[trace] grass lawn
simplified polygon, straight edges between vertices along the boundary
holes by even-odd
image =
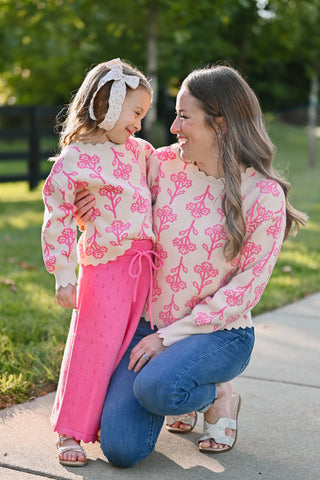
[[[54,293],[54,278],[46,272],[42,259],[40,240],[40,230],[42,222],[43,210],[41,195],[41,186],[30,193],[27,182],[15,183],[0,184],[0,243],[1,247],[0,268],[0,408],[43,394],[55,388],[58,378],[61,359],[68,329],[71,311],[60,308],[56,303]],[[284,244],[276,267],[260,303],[254,310],[254,315],[276,308],[304,297],[320,290],[320,182],[319,178],[320,158],[319,152],[317,169],[310,171],[307,166],[307,135],[304,129],[282,124],[272,120],[269,126],[271,136],[278,149],[275,166],[283,172],[293,185],[291,199],[295,207],[306,212],[309,217],[308,227],[301,230],[296,238],[292,238]],[[320,140],[317,151],[320,152]]]

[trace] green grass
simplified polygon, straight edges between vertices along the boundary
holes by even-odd
[[[42,222],[43,210],[41,195],[41,186],[30,193],[27,182],[14,183],[0,184],[0,334],[0,408],[20,402],[54,389],[57,384],[61,360],[71,314],[70,310],[60,308],[56,303],[54,293],[54,278],[47,273],[43,265],[40,242],[40,230]],[[292,238],[285,243],[270,281],[260,303],[254,309],[254,315],[282,306],[319,290],[320,282],[320,209],[319,152],[317,169],[310,171],[307,166],[307,135],[304,129],[281,124],[273,120],[269,126],[269,130],[278,150],[276,161],[277,168],[282,170],[293,185],[291,200],[295,207],[306,212],[310,218],[307,228],[301,230],[296,238]],[[317,151],[320,152],[320,140]]]

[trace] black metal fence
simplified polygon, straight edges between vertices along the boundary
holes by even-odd
[[[27,181],[29,182],[30,189],[36,188],[40,180],[46,178],[48,172],[41,172],[41,161],[53,155],[55,149],[47,149],[43,147],[43,139],[57,137],[54,128],[56,116],[62,107],[42,106],[32,105],[34,106],[8,106],[0,107],[0,162],[5,162],[9,165],[7,174],[0,174],[0,183],[6,182]],[[10,163],[17,161],[24,161],[28,164],[25,173],[20,174],[10,173]],[[17,140],[22,140],[23,150],[20,148],[15,150],[13,146]]]

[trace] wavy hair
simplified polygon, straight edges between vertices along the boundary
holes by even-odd
[[[97,120],[91,119],[89,113],[89,107],[91,99],[95,92],[101,78],[105,76],[109,69],[105,61],[99,64],[89,71],[79,89],[70,104],[68,105],[65,120],[59,120],[63,114],[63,110],[58,116],[58,125],[61,129],[59,141],[60,148],[62,149],[75,141],[91,142],[103,135],[103,131],[98,126],[105,116],[109,106],[109,97],[111,88],[113,81],[107,82],[104,86],[99,89],[94,101],[94,110]],[[139,87],[143,87],[149,92],[152,98],[152,89],[148,80],[142,72],[135,67],[123,61],[121,61],[124,75],[133,75],[139,77]],[[132,90],[127,85],[127,91]]]
[[[273,168],[272,164],[276,150],[266,130],[260,106],[256,95],[238,71],[230,67],[218,65],[195,70],[189,74],[183,82],[182,87],[187,88],[191,95],[197,99],[204,113],[206,122],[214,129],[217,135],[219,150],[222,161],[225,185],[222,207],[226,218],[226,232],[228,238],[224,246],[225,255],[230,260],[234,259],[241,251],[245,242],[246,228],[241,191],[241,164],[252,167],[259,172],[278,183],[284,191],[286,202],[286,226],[284,238],[286,241],[293,227],[293,234],[297,233],[300,225],[305,226],[307,218],[305,214],[292,207],[288,199],[288,195],[291,185]],[[225,132],[218,125],[217,119],[222,117],[226,125]]]

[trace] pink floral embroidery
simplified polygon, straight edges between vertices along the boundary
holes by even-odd
[[[208,260],[209,260],[214,250],[223,246],[224,242],[227,238],[223,225],[218,224],[213,227],[209,227],[205,229],[205,234],[209,236],[211,240],[211,244],[210,245],[204,244],[202,245],[205,251],[207,251],[208,255]]]
[[[60,205],[59,205],[58,209],[65,213],[64,217],[58,218],[57,220],[62,223],[63,226],[65,226],[65,220],[68,216],[72,216],[74,215],[76,211],[76,207],[71,203],[64,203]]]
[[[156,152],[157,157],[158,155],[159,160],[163,161],[172,160],[176,158],[176,155],[169,146],[165,148],[160,149],[162,150]]]
[[[102,235],[97,231],[96,227],[94,227],[94,234],[90,237],[88,238],[87,243],[89,245],[86,249],[86,255],[88,256],[92,256],[95,258],[103,258],[103,256],[107,253],[108,249],[106,246],[102,246],[97,243],[97,237],[101,238]]]
[[[44,186],[43,191],[44,195],[47,196],[51,196],[55,191],[54,185],[52,184],[51,179],[52,178],[48,178]]]
[[[62,233],[58,238],[57,240],[59,244],[64,244],[67,246],[67,250],[62,251],[61,254],[65,256],[68,260],[69,262],[69,259],[73,245],[76,240],[76,231],[70,228],[66,228],[64,229],[63,229]]]
[[[167,275],[166,278],[166,282],[171,285],[170,286],[172,291],[175,292],[186,289],[187,288],[187,284],[181,278],[181,271],[187,274],[188,270],[183,264],[183,256],[182,256],[179,263],[177,267],[175,267],[170,270],[174,275]]]
[[[212,323],[217,317],[220,321],[223,319],[223,313],[227,306],[224,306],[220,311],[216,312],[212,312],[208,315],[204,312],[200,312],[198,313],[196,318],[195,319],[195,324],[198,325],[208,324]],[[218,325],[214,325],[214,330],[212,331],[216,331],[218,329]]]
[[[53,245],[48,243],[45,239],[43,239],[44,243],[45,246],[43,250],[43,254],[44,262],[49,273],[53,273],[55,270],[56,258],[53,254],[51,257],[50,252],[50,250],[54,250],[54,246]],[[48,223],[46,227],[50,226],[48,225]]]
[[[78,172],[75,171],[68,173],[64,171],[63,170],[63,174],[67,177],[68,182],[67,187],[68,185],[68,190],[71,190],[74,195],[76,193],[77,185],[77,181],[72,178],[78,175]],[[59,189],[63,196],[64,201],[65,199],[65,193],[63,189],[59,188]]]
[[[162,291],[160,287],[156,278],[154,278],[153,281],[152,298],[152,302],[157,302],[158,298],[161,294]]]
[[[249,210],[246,222],[247,226],[247,233],[251,234],[252,233],[253,233],[258,226],[263,222],[271,220],[273,217],[273,212],[261,206],[258,206],[259,199],[257,199],[254,204],[250,211]]]
[[[89,185],[90,184],[86,181],[76,181],[76,190],[85,190]]]
[[[173,239],[173,245],[178,247],[179,252],[183,255],[185,255],[190,252],[196,250],[196,245],[191,242],[190,238],[190,234],[193,233],[194,235],[198,235],[198,231],[196,230],[194,226],[195,221],[194,219],[189,229],[179,232],[179,235],[182,235],[182,238],[177,238]]]
[[[174,174],[170,175],[170,179],[174,182],[175,186],[175,190],[172,192],[170,188],[167,189],[167,193],[168,192],[171,199],[170,202],[171,205],[173,201],[176,196],[182,195],[186,192],[185,191],[186,188],[190,188],[192,184],[192,180],[188,180],[187,176],[185,172],[180,171],[178,174]]]
[[[111,149],[113,151],[114,155],[114,159],[112,163],[112,165],[117,167],[113,172],[115,177],[117,178],[121,178],[124,180],[128,180],[131,172],[132,171],[132,167],[131,165],[127,165],[122,162],[121,162],[120,158],[124,157],[124,153],[120,152],[117,152],[112,146]]]
[[[217,276],[219,272],[218,270],[213,268],[213,265],[209,262],[204,262],[199,265],[194,266],[194,272],[199,274],[200,276],[201,282],[198,284],[197,282],[193,282],[194,287],[198,290],[198,294],[199,296],[201,292],[204,287],[212,283],[212,278]]]
[[[169,227],[168,223],[171,223],[177,220],[177,215],[175,214],[170,206],[164,206],[164,207],[157,210],[156,213],[157,217],[160,219],[159,226],[155,225],[154,226],[154,230],[157,236],[158,240],[160,239],[160,233],[164,230],[168,229]]]
[[[134,191],[133,199],[136,200],[130,207],[130,210],[133,212],[137,211],[140,213],[147,213],[150,203],[148,199],[143,198],[141,194],[140,195],[141,188],[137,187],[136,187],[129,182],[128,182]]]
[[[189,310],[192,311],[195,306],[201,301],[201,297],[197,296],[193,296],[190,300],[185,303],[185,306],[191,309]]]
[[[179,311],[179,308],[174,301],[174,295],[173,293],[171,300],[171,301],[168,305],[164,305],[163,309],[164,311],[159,312],[159,318],[164,321],[163,322],[165,326],[167,326],[173,323],[179,319],[178,317],[174,317],[173,312],[174,311],[172,310]]]
[[[269,180],[266,181],[262,180],[256,184],[256,187],[259,188],[260,192],[260,193],[264,193],[266,194],[270,193],[274,196],[279,196],[279,186],[277,182]]]
[[[167,258],[168,255],[166,250],[163,249],[162,245],[158,242],[156,242],[155,246],[155,250],[160,257],[162,261]],[[155,257],[154,261],[156,266],[159,266],[160,264],[158,257]]]
[[[139,149],[139,145],[137,141],[135,139],[131,138],[125,143],[125,147],[127,151],[131,151],[133,153],[134,157],[133,162],[139,164],[140,166],[139,157],[140,152]]]
[[[271,236],[275,239],[279,239],[283,231],[283,224],[284,216],[282,208],[281,209],[275,212],[275,213],[278,217],[275,221],[273,225],[270,226],[267,230],[267,235]]]
[[[260,253],[262,249],[262,245],[257,245],[253,242],[247,242],[244,247],[242,251],[242,256],[243,258],[241,263],[242,263],[240,267],[241,271],[244,271],[248,265],[255,261],[255,256]]]
[[[205,216],[210,214],[211,210],[205,206],[205,201],[207,196],[210,201],[214,200],[213,194],[212,196],[209,191],[210,186],[208,185],[203,195],[198,196],[193,199],[197,201],[198,202],[194,203],[191,202],[186,205],[186,209],[190,211],[192,216],[195,218],[200,218],[201,216]]]
[[[117,218],[116,209],[117,205],[121,202],[121,195],[123,191],[123,189],[120,185],[116,186],[112,185],[107,185],[105,186],[104,186],[99,189],[99,193],[101,196],[105,196],[110,200],[111,206],[107,204],[104,205],[104,208],[108,211],[109,211],[113,214],[114,218]]]
[[[61,172],[63,168],[63,165],[64,157],[59,157],[59,159],[55,161],[54,165],[52,169],[52,174],[56,175],[57,174]]]
[[[117,238],[117,242],[111,241],[110,240],[110,244],[114,246],[118,246],[121,245],[121,241],[128,237],[128,232],[125,230],[129,230],[130,226],[130,223],[125,223],[125,224],[120,220],[116,220],[114,221],[113,221],[111,226],[106,228],[105,231],[108,233],[112,233]]]
[[[258,285],[254,290],[255,296],[253,300],[252,301],[248,300],[246,307],[244,311],[251,310],[259,301],[266,286],[266,282],[261,285]]]
[[[242,287],[240,286],[237,287],[235,291],[230,289],[225,291],[224,293],[227,297],[226,302],[229,306],[240,306],[243,304],[244,296],[247,292],[248,290],[251,291],[254,278],[252,278],[248,285]]]
[[[77,166],[81,169],[88,169],[92,171],[94,173],[89,174],[90,178],[99,178],[103,183],[104,184],[106,183],[104,179],[101,175],[102,166],[100,164],[99,166],[100,160],[100,158],[96,155],[91,156],[87,154],[80,154],[79,158],[80,162],[77,162]]]
[[[268,263],[270,259],[273,254],[276,244],[276,242],[274,242],[272,247],[270,251],[268,252],[267,256],[262,259],[258,264],[254,266],[253,270],[253,274],[255,277],[259,277],[262,273],[264,273],[267,267]]]

